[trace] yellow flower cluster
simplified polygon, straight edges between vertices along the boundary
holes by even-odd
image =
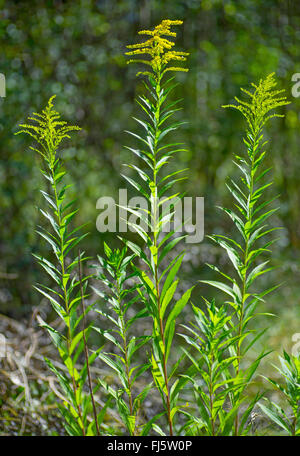
[[[68,125],[66,121],[60,120],[60,115],[57,111],[53,109],[53,101],[56,95],[53,95],[49,100],[47,106],[42,111],[42,113],[34,113],[27,119],[34,122],[34,124],[20,124],[21,130],[20,130],[14,134],[26,133],[36,140],[36,142],[40,145],[41,149],[38,149],[30,146],[30,149],[42,155],[51,167],[53,167],[55,162],[57,149],[63,139],[70,138],[69,132],[81,130],[81,127]]]
[[[152,30],[143,30],[139,32],[139,35],[147,35],[151,37],[144,42],[126,46],[133,51],[126,52],[126,55],[132,56],[149,54],[151,58],[150,60],[138,59],[132,59],[127,62],[130,63],[137,63],[135,62],[143,63],[151,67],[155,76],[156,77],[160,77],[167,71],[188,71],[188,68],[167,66],[170,61],[184,61],[189,54],[185,52],[171,50],[175,44],[175,43],[164,37],[176,37],[176,33],[170,30],[171,26],[176,25],[180,25],[184,22],[180,20],[164,20]],[[139,74],[153,74],[147,71],[138,73]]]
[[[277,96],[284,92],[284,90],[273,90],[277,83],[274,77],[274,73],[270,73],[264,80],[260,80],[258,85],[251,84],[255,89],[252,93],[245,89],[241,88],[242,92],[243,92],[250,97],[250,101],[246,102],[236,97],[237,105],[232,104],[223,106],[224,108],[231,107],[240,111],[247,120],[251,134],[257,137],[260,133],[262,128],[269,119],[275,117],[282,117],[284,116],[275,113],[267,115],[270,111],[280,106],[286,105],[290,103],[285,96]]]

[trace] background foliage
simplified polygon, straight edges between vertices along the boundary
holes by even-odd
[[[129,142],[123,130],[133,127],[135,79],[135,69],[127,66],[124,57],[125,46],[133,42],[138,30],[152,27],[163,18],[181,19],[185,22],[178,36],[178,47],[189,53],[189,74],[177,75],[183,82],[176,93],[185,99],[180,117],[190,121],[177,133],[190,151],[177,156],[173,169],[189,167],[189,179],[181,184],[188,196],[205,196],[205,234],[230,231],[230,224],[214,206],[221,203],[226,207],[230,197],[224,184],[226,176],[235,172],[231,161],[233,154],[241,151],[242,120],[237,113],[222,110],[221,105],[232,101],[239,89],[275,71],[281,88],[285,88],[289,95],[292,87],[291,76],[299,70],[300,3],[290,0],[266,0],[260,3],[253,0],[151,0],[102,0],[96,1],[82,0],[77,2],[65,1],[38,1],[26,2],[0,1],[0,30],[1,44],[0,71],[6,75],[7,97],[0,100],[0,221],[0,312],[19,318],[30,313],[32,306],[40,304],[40,298],[31,285],[40,281],[43,273],[30,254],[43,251],[41,241],[34,231],[35,226],[44,223],[35,207],[39,198],[38,189],[43,185],[29,145],[30,139],[13,134],[26,115],[42,107],[54,92],[57,96],[56,106],[63,116],[83,128],[73,146],[66,147],[63,153],[72,177],[72,192],[79,198],[77,224],[89,222],[90,235],[85,242],[85,249],[94,256],[102,251],[104,239],[114,244],[115,235],[100,235],[96,228],[96,200],[103,195],[117,196],[117,189],[126,186],[120,175],[121,164],[130,160],[122,145]],[[275,193],[279,194],[280,211],[273,219],[275,225],[283,225],[279,241],[274,249],[278,271],[271,274],[272,283],[286,280],[285,285],[269,299],[269,310],[277,313],[267,340],[274,348],[291,347],[291,336],[297,329],[299,282],[300,271],[297,259],[300,247],[299,218],[299,126],[300,98],[292,98],[292,104],[282,110],[286,116],[273,122],[267,131],[272,138],[266,164],[274,167]],[[185,289],[197,279],[212,278],[204,262],[225,264],[226,258],[218,248],[205,241],[200,244],[188,245],[183,271]],[[203,285],[196,288],[194,301],[205,291]],[[205,289],[206,296],[213,291]]]

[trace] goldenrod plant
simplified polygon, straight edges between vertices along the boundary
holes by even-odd
[[[81,129],[77,126],[72,126],[61,120],[60,115],[53,107],[54,95],[41,113],[34,113],[28,119],[29,123],[20,125],[20,129],[17,133],[25,133],[35,140],[36,145],[29,148],[39,154],[42,158],[41,172],[49,184],[50,192],[40,190],[49,209],[40,208],[41,213],[49,224],[49,229],[41,227],[37,232],[48,244],[52,251],[52,257],[46,258],[36,254],[34,256],[50,277],[54,285],[50,287],[40,284],[35,287],[42,295],[48,299],[63,325],[63,330],[54,328],[45,322],[39,317],[40,325],[46,329],[58,351],[65,369],[58,368],[48,359],[44,359],[49,367],[57,376],[61,389],[59,397],[64,397],[63,404],[59,403],[59,408],[63,416],[66,430],[71,435],[96,435],[100,433],[96,411],[93,407],[93,390],[88,392],[84,389],[89,371],[89,367],[97,356],[97,352],[85,358],[78,369],[78,361],[83,351],[87,354],[86,342],[90,328],[85,328],[82,324],[90,308],[83,309],[88,277],[82,275],[81,268],[87,257],[76,250],[87,233],[80,234],[82,227],[71,228],[71,223],[77,211],[74,207],[74,202],[68,199],[68,186],[65,182],[66,172],[59,154],[59,147],[64,139],[70,138],[70,133]]]
[[[237,337],[234,333],[234,328],[231,321],[232,317],[228,312],[225,304],[217,308],[214,300],[210,301],[204,299],[206,312],[197,306],[192,305],[195,323],[191,325],[182,325],[188,334],[181,334],[189,346],[194,349],[195,354],[185,351],[195,369],[192,376],[184,374],[181,376],[187,379],[192,383],[195,402],[198,408],[198,412],[182,412],[189,418],[184,427],[185,433],[189,435],[207,435],[211,436],[224,435],[230,435],[237,411],[237,406],[228,411],[229,396],[241,386],[232,378],[224,378],[224,371],[234,373],[234,364],[237,360],[237,355],[230,355],[230,349],[237,341]]]
[[[143,364],[135,362],[138,352],[149,341],[149,336],[143,336],[134,335],[133,329],[135,321],[148,315],[147,308],[143,308],[129,317],[128,314],[138,299],[136,289],[139,285],[129,283],[133,276],[127,272],[134,255],[127,255],[127,248],[113,250],[104,242],[105,257],[98,256],[99,264],[96,276],[106,287],[108,291],[95,290],[98,295],[107,302],[109,308],[106,313],[102,308],[95,310],[103,316],[112,324],[112,328],[94,328],[112,344],[114,350],[108,353],[103,350],[99,355],[102,361],[117,374],[121,385],[119,389],[115,389],[104,379],[99,379],[100,383],[109,396],[114,399],[121,419],[129,435],[140,435],[147,429],[142,420],[141,413],[141,408],[151,388],[151,384],[141,387],[136,386],[137,380],[149,367],[148,363]]]
[[[299,356],[291,355],[284,351],[283,353],[283,357],[279,357],[281,367],[275,366],[280,375],[279,383],[271,378],[266,378],[279,394],[281,398],[288,404],[288,408],[284,409],[274,402],[266,399],[266,403],[258,403],[261,409],[267,417],[287,434],[291,436],[300,436],[300,363]]]
[[[264,258],[270,252],[270,248],[275,239],[269,239],[268,235],[277,228],[269,228],[266,221],[277,209],[270,206],[275,198],[267,196],[267,190],[273,183],[267,176],[271,169],[263,166],[267,141],[264,140],[263,128],[270,119],[283,116],[273,111],[289,103],[281,90],[275,90],[277,84],[273,73],[256,84],[252,84],[253,91],[242,89],[243,93],[249,97],[249,101],[244,101],[236,98],[237,104],[231,104],[223,107],[230,107],[239,111],[246,118],[247,126],[244,142],[247,151],[243,156],[235,155],[235,164],[240,172],[240,179],[238,183],[231,179],[226,185],[234,199],[236,210],[219,207],[222,211],[230,217],[237,231],[239,239],[223,235],[213,235],[209,237],[226,251],[235,273],[230,275],[212,265],[208,265],[222,276],[222,281],[201,281],[221,290],[231,299],[227,302],[232,309],[232,320],[238,337],[231,354],[236,357],[234,378],[242,385],[231,394],[232,407],[236,408],[237,404],[243,404],[246,398],[245,390],[253,377],[261,360],[265,353],[261,353],[255,360],[248,365],[243,362],[246,354],[256,341],[261,337],[265,330],[255,334],[254,329],[249,329],[249,325],[257,314],[256,310],[258,305],[264,302],[264,297],[275,288],[261,291],[257,287],[257,279],[272,269],[269,265],[269,260]],[[241,407],[236,417],[233,431],[233,435],[242,435],[248,432],[249,428],[248,419],[259,397],[259,393],[247,407]]]
[[[230,271],[212,264],[207,265],[222,279],[199,281],[224,292],[226,296],[220,303],[212,299],[188,308],[189,321],[182,326],[181,334],[176,334],[183,344],[174,349],[174,339],[180,315],[189,303],[193,287],[180,293],[178,274],[185,254],[179,243],[186,237],[177,233],[176,206],[183,196],[172,187],[184,178],[183,170],[169,171],[168,164],[175,155],[185,151],[183,144],[167,139],[185,122],[170,122],[179,110],[179,101],[170,97],[176,86],[174,73],[189,71],[183,65],[189,53],[175,50],[173,26],[183,25],[181,20],[164,20],[152,30],[143,30],[138,34],[148,37],[144,41],[128,46],[129,63],[146,65],[146,69],[140,70],[145,90],[136,100],[142,112],[142,118],[134,118],[142,132],[128,132],[138,145],[126,148],[135,155],[135,162],[126,165],[129,171],[123,176],[148,205],[140,207],[121,207],[129,212],[128,227],[136,233],[129,239],[120,237],[123,247],[111,249],[104,241],[104,255],[97,258],[96,273],[88,275],[84,272],[88,258],[80,246],[86,235],[82,226],[74,227],[75,203],[70,198],[60,150],[62,142],[80,128],[63,121],[55,109],[53,95],[41,113],[34,113],[18,132],[28,134],[36,143],[31,148],[41,159],[41,172],[46,181],[48,190],[41,190],[46,206],[39,209],[46,222],[46,228],[39,227],[38,232],[50,249],[47,257],[35,254],[36,259],[49,276],[53,285],[37,284],[35,288],[50,302],[59,322],[51,325],[39,318],[40,325],[47,330],[60,356],[61,363],[45,360],[61,387],[57,391],[59,408],[64,418],[64,426],[69,435],[84,436],[117,435],[144,436],[152,434],[228,436],[249,434],[251,427],[251,417],[257,403],[266,415],[289,435],[299,435],[299,358],[284,353],[279,371],[286,382],[268,380],[287,399],[289,408],[285,411],[272,401],[260,401],[263,393],[247,394],[266,351],[247,357],[248,353],[266,330],[255,331],[254,317],[268,313],[262,307],[265,297],[277,287],[263,290],[258,280],[273,268],[269,264],[270,248],[275,240],[271,234],[277,227],[268,227],[268,220],[277,209],[272,206],[276,197],[268,196],[272,181],[268,177],[271,169],[264,166],[267,142],[264,138],[264,126],[271,118],[283,116],[274,110],[289,103],[281,90],[277,90],[273,73],[252,86],[252,90],[241,89],[249,101],[236,98],[236,104],[226,105],[238,111],[246,118],[245,153],[234,156],[240,180],[229,179],[227,187],[234,200],[235,209],[219,208],[232,219],[236,235],[215,234],[208,237],[226,251]],[[91,366],[97,358],[110,369],[95,382],[91,375]],[[105,341],[105,345],[91,351],[89,334],[94,329]],[[150,416],[145,413],[145,402],[153,393],[160,405]],[[89,280],[92,276],[97,285],[92,288],[101,298],[87,304]],[[89,313],[92,309],[100,315],[97,320],[106,322],[101,328]],[[138,333],[141,318],[146,318],[145,332]]]
[[[175,372],[168,368],[168,362],[175,330],[176,320],[189,300],[192,289],[187,290],[174,304],[174,297],[178,282],[175,278],[183,258],[183,254],[178,255],[166,268],[162,267],[164,258],[181,240],[183,236],[173,237],[174,231],[164,234],[164,227],[173,219],[174,211],[169,213],[163,210],[163,203],[174,201],[176,195],[167,193],[178,180],[182,170],[169,174],[162,174],[172,156],[183,150],[182,144],[174,143],[165,140],[166,136],[180,126],[182,122],[165,125],[178,109],[178,101],[168,102],[170,93],[175,87],[172,77],[166,80],[165,75],[171,72],[188,71],[185,67],[173,66],[171,62],[184,62],[188,53],[174,50],[175,43],[168,38],[177,36],[170,27],[183,24],[180,20],[164,20],[152,30],[143,30],[138,33],[149,37],[143,42],[128,46],[130,50],[126,54],[132,57],[143,56],[143,58],[132,59],[127,63],[140,63],[148,66],[147,70],[137,73],[146,77],[145,87],[146,95],[140,96],[137,102],[145,115],[145,119],[135,119],[145,132],[141,135],[129,132],[139,143],[139,148],[127,147],[131,152],[140,158],[144,166],[127,165],[136,172],[141,181],[125,176],[127,180],[149,203],[148,209],[138,211],[136,208],[127,208],[143,223],[130,223],[142,240],[143,246],[125,240],[127,245],[144,264],[143,267],[134,266],[148,297],[145,302],[153,321],[151,368],[155,384],[161,396],[168,424],[168,434],[174,435],[174,419],[178,409],[178,389],[172,378]],[[155,427],[160,433],[164,433],[156,423]]]

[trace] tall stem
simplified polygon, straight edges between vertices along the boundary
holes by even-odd
[[[238,328],[237,351],[237,362],[236,375],[239,375],[240,370],[241,358],[241,337],[243,333],[243,327],[245,307],[246,295],[246,288],[247,274],[248,266],[247,268],[249,249],[249,234],[245,233],[246,237],[244,254],[243,267],[242,294],[241,306],[239,310],[238,317]],[[256,141],[256,137],[254,137],[252,145],[251,155],[250,160],[250,180],[248,202],[248,208],[247,221],[251,227],[252,219],[252,207],[251,207],[253,196],[254,186],[253,163],[253,152],[255,149]],[[235,419],[235,435],[238,435],[239,419],[238,412]]]
[[[92,404],[95,423],[96,427],[97,435],[100,436],[100,432],[96,408],[93,391],[91,377],[89,361],[88,349],[85,331],[86,331],[86,321],[84,301],[84,296],[82,282],[82,272],[81,257],[81,253],[79,249],[78,254],[78,261],[79,277],[79,281],[81,298],[83,326],[83,336],[84,348],[86,363],[88,379],[88,383],[91,397]]]
[[[214,403],[213,383],[212,376],[212,368],[214,361],[214,356],[212,355],[209,366],[209,379],[210,383],[209,388],[209,396],[210,412],[210,416],[212,432],[212,436],[215,436],[215,420],[213,415]]]
[[[124,355],[125,364],[126,376],[128,386],[127,397],[128,395],[129,407],[130,414],[132,417],[133,413],[132,389],[132,388],[130,376],[129,371],[128,348],[127,338],[127,334],[125,322],[124,313],[122,306],[121,293],[119,279],[117,276],[116,280],[118,300],[120,316],[122,335]],[[135,430],[134,428],[133,435],[135,435]]]
[[[157,299],[158,313],[158,319],[160,335],[163,347],[162,354],[164,380],[166,391],[166,395],[167,415],[169,427],[169,432],[172,437],[173,434],[173,425],[171,415],[170,395],[168,378],[166,357],[165,353],[166,351],[163,319],[161,313],[161,302],[159,282],[159,277],[157,263],[157,220],[158,216],[157,203],[158,196],[157,195],[157,148],[159,132],[160,112],[161,101],[160,97],[161,87],[160,83],[161,81],[161,75],[157,74],[156,96],[157,96],[156,102],[155,123],[154,127],[155,129],[154,158],[153,179],[155,191],[153,214],[154,226],[153,241],[155,254],[156,258],[154,260],[155,286]]]
[[[60,211],[60,207],[55,176],[54,168],[55,164],[50,163],[50,168],[51,176],[53,181],[52,186],[54,194],[55,200],[56,212],[57,220],[59,228],[60,246],[60,261],[62,280],[62,284],[63,298],[66,312],[69,317],[69,300],[67,291],[67,287],[65,278],[66,274],[65,268],[64,253],[64,229],[61,217]],[[77,398],[77,393],[78,389],[76,383],[74,366],[72,361],[72,370],[71,372],[72,384],[77,410],[81,425],[82,431],[83,436],[85,436],[85,431],[80,404]],[[71,360],[71,352],[70,347],[72,338],[71,333],[70,318],[68,318],[67,329],[67,345],[68,355]]]

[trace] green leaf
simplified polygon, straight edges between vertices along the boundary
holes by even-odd
[[[170,302],[176,290],[179,280],[177,280],[172,283],[172,284],[167,290],[165,294],[164,293],[164,298],[162,298],[161,309],[161,318],[163,318],[168,305]]]
[[[199,282],[208,284],[223,291],[234,299],[238,301],[238,297],[236,293],[234,292],[232,288],[225,284],[221,282],[208,280],[200,280]]]
[[[168,359],[168,357],[170,350],[174,333],[174,329],[177,316],[180,314],[190,298],[191,293],[194,287],[189,288],[176,303],[173,307],[167,319],[165,329],[166,351],[166,359]]]
[[[153,425],[158,419],[164,415],[165,415],[165,412],[161,412],[157,414],[147,422],[144,426],[142,430],[141,436],[147,436],[151,430],[153,426]]]
[[[172,240],[167,244],[165,246],[161,252],[159,256],[158,265],[159,265],[167,254],[169,252],[175,247],[178,243],[179,242],[187,236],[185,235],[177,237],[176,238]]]
[[[161,298],[163,302],[166,293],[173,282],[174,279],[181,265],[183,258],[184,254],[180,254],[176,260],[174,264],[169,271],[168,275],[164,283],[161,293]]]
[[[290,435],[291,435],[290,429],[288,423],[285,422],[281,416],[277,413],[276,413],[274,409],[272,409],[272,404],[271,402],[269,406],[264,406],[263,404],[259,403],[258,404],[259,406],[263,412],[264,413],[276,424],[283,429]]]
[[[49,299],[53,307],[53,308],[56,312],[61,318],[62,320],[66,321],[66,318],[68,315],[64,309],[58,302],[58,301],[54,299],[51,295],[47,293],[43,290],[38,287],[34,286],[34,288],[47,298]]]

